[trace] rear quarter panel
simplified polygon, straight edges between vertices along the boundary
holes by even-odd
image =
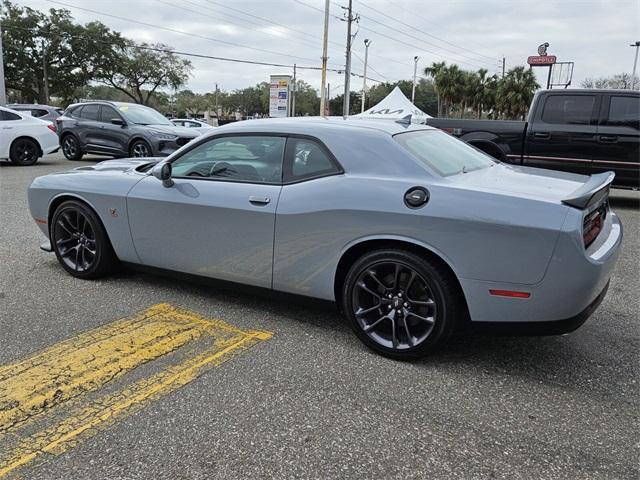
[[[350,247],[365,240],[378,239],[402,240],[427,248],[447,262],[457,277],[515,284],[535,284],[543,279],[567,211],[566,207],[551,203],[459,188],[447,181],[435,182],[426,175],[421,178],[394,179],[345,174],[283,187],[277,210],[274,255],[274,289],[329,299],[334,299],[333,281],[340,257]],[[423,208],[412,210],[404,206],[403,195],[412,186],[424,186],[430,191],[430,200]]]

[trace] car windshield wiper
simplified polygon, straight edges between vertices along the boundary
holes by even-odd
[[[133,122],[138,125],[141,125],[146,126],[151,124],[139,122]]]

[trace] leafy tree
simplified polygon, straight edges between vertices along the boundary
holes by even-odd
[[[122,92],[135,102],[147,105],[159,89],[166,88],[177,89],[185,84],[189,77],[192,70],[191,62],[181,58],[170,51],[170,47],[163,44],[150,45],[145,43],[138,45],[128,41],[126,46],[118,51],[115,61],[107,63],[97,72],[96,80],[112,87]]]
[[[318,114],[320,107],[320,99],[316,90],[311,85],[301,80],[296,81],[295,106],[295,116],[314,116]]]
[[[497,107],[502,113],[503,117],[515,119],[524,119],[534,95],[535,91],[540,88],[531,69],[519,66],[508,71],[505,76],[498,83],[496,98]]]
[[[16,92],[19,101],[49,103],[52,96],[60,97],[67,100],[73,98],[75,90],[86,85],[95,75],[98,68],[114,62],[116,49],[123,46],[125,41],[119,33],[112,31],[101,22],[92,22],[83,26],[75,23],[69,11],[62,9],[51,9],[46,13],[16,5],[8,0],[3,0],[0,19],[3,25],[2,39],[4,48],[5,76],[7,88]]]
[[[190,90],[182,90],[176,94],[174,100],[176,109],[178,116],[183,116],[192,117],[197,116],[198,113],[209,109],[212,104],[209,97],[204,95],[195,93]]]

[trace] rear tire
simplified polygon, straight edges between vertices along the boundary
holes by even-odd
[[[36,163],[40,156],[40,148],[38,144],[35,140],[28,138],[19,138],[12,143],[10,150],[10,159],[13,164],[19,166],[29,166]]]
[[[104,228],[100,220],[93,210],[81,202],[71,200],[64,202],[57,207],[52,218],[50,230],[51,245],[59,262],[66,271],[75,277],[83,279],[94,279],[106,275],[117,264],[117,259]]]
[[[350,269],[343,285],[342,298],[343,310],[348,322],[360,340],[376,352],[393,359],[410,360],[417,359],[431,353],[448,340],[465,311],[465,304],[454,279],[448,271],[435,262],[411,252],[398,249],[382,249],[370,252],[357,259]]]
[[[81,160],[83,156],[78,139],[74,135],[68,134],[62,138],[61,143],[63,153],[66,158],[71,161],[77,161]]]

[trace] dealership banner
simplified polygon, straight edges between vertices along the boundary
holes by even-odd
[[[269,117],[287,117],[289,114],[289,106],[290,92],[291,76],[287,75],[271,75],[270,80]]]

